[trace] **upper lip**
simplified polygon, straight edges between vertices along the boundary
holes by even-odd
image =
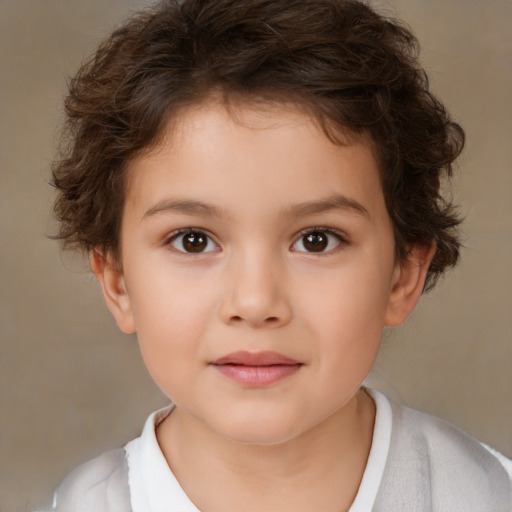
[[[276,352],[270,351],[251,352],[245,351],[237,351],[239,352],[234,352],[215,360],[210,364],[217,365],[228,365],[226,364],[249,366],[260,366],[283,365],[294,365],[301,364],[300,362]]]

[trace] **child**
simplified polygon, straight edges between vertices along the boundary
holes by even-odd
[[[152,10],[136,15],[111,35],[71,83],[67,106],[71,144],[68,153],[54,167],[54,184],[60,192],[55,207],[63,243],[86,250],[109,307],[123,333],[136,332],[146,367],[173,405],[150,416],[140,437],[75,469],[57,490],[54,511],[162,512],[167,511],[512,511],[511,462],[451,425],[389,401],[385,396],[361,386],[376,357],[384,326],[397,326],[407,319],[423,291],[432,288],[441,274],[458,261],[457,215],[438,190],[463,146],[463,132],[428,89],[427,78],[417,62],[417,42],[407,29],[353,0],[187,0],[162,2]]]

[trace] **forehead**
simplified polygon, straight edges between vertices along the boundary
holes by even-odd
[[[217,101],[209,101],[186,109],[172,119],[156,145],[130,162],[128,171],[126,209],[163,200],[168,196],[203,199],[213,198],[227,206],[240,207],[240,198],[251,199],[243,207],[277,208],[280,204],[306,202],[308,198],[325,197],[333,194],[333,188],[340,194],[357,197],[371,205],[381,203],[382,195],[377,163],[369,140],[363,136],[339,132],[340,143],[336,144],[327,136],[317,119],[298,106],[284,103],[255,103],[226,105]]]

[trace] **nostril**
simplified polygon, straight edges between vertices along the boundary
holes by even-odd
[[[271,317],[269,317],[265,319],[263,323],[269,325],[274,325],[279,323],[279,318],[275,316]],[[238,315],[234,315],[230,317],[231,322],[237,323],[244,322],[244,318]]]

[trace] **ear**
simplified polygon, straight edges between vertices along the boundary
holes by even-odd
[[[385,326],[397,326],[403,323],[411,313],[419,300],[423,290],[428,269],[436,250],[435,242],[430,245],[418,245],[413,247],[407,259],[404,263],[396,265],[393,276],[391,290],[385,317]]]
[[[106,256],[96,250],[90,251],[90,265],[101,286],[105,300],[121,331],[127,334],[131,334],[136,332],[129,295],[127,291],[123,273],[119,266],[115,264],[113,257],[109,255]]]

